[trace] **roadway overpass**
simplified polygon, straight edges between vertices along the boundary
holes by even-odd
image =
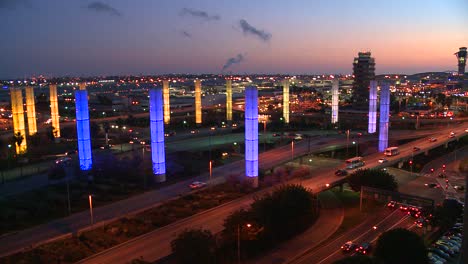
[[[97,254],[78,263],[125,263],[137,258],[142,257],[148,261],[154,261],[170,254],[170,243],[176,236],[180,232],[188,228],[202,228],[211,230],[211,232],[216,233],[222,231],[224,219],[232,212],[248,206],[253,200],[254,194],[239,199],[221,206],[179,221],[131,240],[125,243]],[[384,155],[381,153],[375,153],[366,157],[366,166],[363,168],[378,168],[388,166],[398,161],[403,158],[409,158],[413,153],[413,147],[417,146],[422,149],[416,153],[420,153],[436,147],[466,135],[465,129],[461,124],[456,128],[434,131],[433,137],[439,138],[437,142],[430,142],[426,139],[422,139],[399,146],[401,152],[399,156],[391,158],[388,163],[380,164],[377,160]],[[301,184],[315,191],[323,190],[326,185],[342,180],[343,179],[334,175],[334,169],[329,169],[312,176],[312,178],[302,181]],[[277,165],[290,159],[291,153],[287,145],[286,148],[276,149],[261,157],[261,162],[260,166],[264,168]],[[241,173],[243,169],[238,167],[242,165],[235,162],[219,168],[214,174],[219,176],[228,174]],[[301,142],[296,149],[298,155],[303,155],[307,153],[308,149],[307,143]],[[314,149],[323,150],[331,146],[317,146],[315,142]],[[454,138],[448,138],[450,131],[455,131],[458,135]]]

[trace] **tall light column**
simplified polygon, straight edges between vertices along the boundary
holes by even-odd
[[[17,137],[17,136],[22,137],[21,143],[18,145],[15,141],[16,153],[21,154],[26,153],[27,149],[25,126],[23,104],[22,90],[19,88],[10,88],[13,122],[14,136]]]
[[[369,100],[369,114],[368,129],[368,133],[375,133],[376,131],[377,110],[377,81],[373,80],[370,81]]]
[[[336,124],[338,121],[339,101],[339,81],[338,79],[334,79],[332,83],[332,111],[331,122],[332,124]]]
[[[232,120],[232,81],[231,79],[227,79],[226,82],[226,120],[229,122],[233,121]]]
[[[36,116],[35,107],[35,103],[34,92],[33,87],[29,86],[27,86],[25,90],[26,92],[26,105],[27,109],[28,129],[29,135],[33,135],[37,133]]]
[[[82,82],[80,83],[79,84],[79,90],[86,90],[86,82]]]
[[[285,124],[289,124],[289,106],[290,102],[289,97],[289,80],[287,79],[285,80],[283,80],[283,119],[284,117]]]
[[[252,184],[254,188],[258,188],[258,94],[257,87],[253,86],[250,86],[245,88],[245,169],[246,177],[252,180]]]
[[[195,83],[195,121],[197,125],[201,125],[202,123],[202,112],[201,93],[201,82],[198,78],[197,80],[196,78]]]
[[[380,96],[380,114],[379,137],[379,152],[383,152],[388,146],[388,139],[389,117],[389,113],[390,93],[389,84],[387,83],[383,83],[381,87]]]
[[[163,88],[164,114],[164,122],[165,124],[169,124],[170,122],[170,97],[169,86],[169,82],[168,80],[164,80],[163,83]]]
[[[88,171],[92,169],[92,153],[91,149],[90,126],[88,104],[88,95],[86,90],[76,90],[75,93],[76,119],[76,124],[78,140],[78,153],[80,165],[80,169],[83,171]]]
[[[156,182],[164,182],[166,179],[165,172],[166,174],[165,161],[164,134],[163,103],[163,92],[161,87],[157,87],[150,90],[150,122],[151,144],[152,162],[152,166],[154,178]]]
[[[50,97],[51,119],[52,123],[54,138],[60,138],[60,134],[59,113],[58,108],[57,89],[57,85],[55,84],[51,84],[49,85]]]

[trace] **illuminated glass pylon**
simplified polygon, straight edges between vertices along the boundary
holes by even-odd
[[[201,92],[201,81],[198,79],[196,79],[195,82],[195,121],[197,125],[201,125],[202,123],[202,111]]]
[[[334,79],[332,83],[332,91],[331,89],[332,95],[332,109],[331,122],[332,124],[336,124],[338,122],[339,100],[339,81],[338,79]]]
[[[371,134],[376,132],[377,112],[377,81],[373,80],[370,81],[369,98],[369,112],[368,129],[368,133]]]
[[[289,124],[289,107],[290,103],[289,94],[289,80],[287,79],[285,80],[283,80],[283,116],[285,124]]]
[[[10,88],[11,100],[12,112],[13,122],[13,126],[15,142],[16,152],[18,154],[24,154],[27,150],[27,145],[25,127],[24,114],[23,103],[22,90],[19,88]],[[19,141],[21,143],[18,145]]]
[[[53,129],[53,133],[55,138],[60,138],[60,134],[59,113],[58,107],[57,90],[57,85],[55,84],[49,84],[50,98],[51,117],[51,121]]]
[[[170,96],[169,85],[169,81],[167,80],[163,80],[163,90],[164,108],[164,122],[165,124],[169,124],[170,122]]]
[[[156,182],[164,182],[166,179],[165,155],[164,136],[163,101],[163,93],[161,87],[158,87],[150,89],[150,122],[151,144],[152,164],[153,174]]]
[[[379,146],[378,148],[379,152],[383,152],[388,146],[388,140],[389,118],[389,113],[390,95],[390,91],[389,84],[387,83],[383,83],[381,87],[380,94],[380,113],[379,136]]]
[[[258,94],[257,87],[253,86],[248,86],[245,90],[245,169],[246,177],[252,180],[252,183],[254,188],[258,187]]]
[[[227,79],[226,82],[226,119],[228,122],[232,121],[232,81],[231,79]]]
[[[90,126],[89,114],[88,103],[88,95],[86,90],[76,90],[75,93],[76,119],[76,124],[78,140],[78,153],[80,165],[80,169],[83,171],[88,171],[92,169],[92,151],[91,147]]]
[[[26,95],[26,107],[27,111],[28,129],[29,135],[33,135],[37,133],[36,115],[35,108],[35,103],[34,92],[33,87],[29,86],[28,85],[25,89]]]

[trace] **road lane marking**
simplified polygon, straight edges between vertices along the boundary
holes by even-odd
[[[319,264],[325,261],[337,253],[341,251],[341,249],[338,249],[328,256],[327,257],[323,259],[319,262],[316,264]],[[390,217],[396,212],[398,212],[398,210],[394,210],[392,213],[387,216],[376,225],[377,226],[381,223],[388,219]],[[364,235],[373,230],[371,229],[362,234],[356,238],[351,240],[352,241],[357,240]]]

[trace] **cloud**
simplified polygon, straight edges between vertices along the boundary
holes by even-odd
[[[180,32],[182,36],[188,38],[192,38],[192,35],[188,32],[184,30],[183,30]]]
[[[199,10],[195,10],[190,8],[183,8],[180,14],[183,16],[187,15],[202,19],[202,20],[209,21],[219,20],[222,18],[218,15],[209,15],[207,12]]]
[[[97,12],[106,13],[115,16],[122,16],[122,14],[120,11],[113,7],[105,3],[97,1],[94,1],[87,5],[87,9],[92,10]]]
[[[244,55],[240,54],[237,54],[237,56],[229,58],[224,65],[222,69],[222,71],[224,71],[230,67],[235,64],[239,64],[240,62],[244,61],[245,58]]]
[[[14,9],[19,6],[21,5],[23,6],[27,6],[30,4],[29,0],[0,0],[0,9]]]
[[[272,34],[267,32],[263,30],[260,30],[256,28],[249,24],[246,20],[243,19],[239,21],[240,26],[242,30],[245,35],[249,35],[249,34],[257,37],[261,39],[262,41],[267,42],[272,38]]]

